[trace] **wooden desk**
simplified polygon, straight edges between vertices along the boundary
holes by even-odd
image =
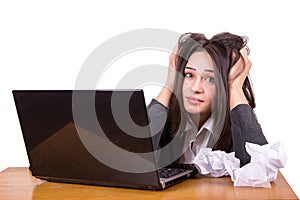
[[[149,191],[133,189],[116,188],[74,184],[70,184],[47,182],[32,177],[28,168],[8,168],[0,173],[0,199],[11,200],[15,199],[19,200],[34,199],[74,199],[130,199],[182,199],[298,199],[297,197],[280,172],[276,181],[272,183],[272,189],[261,188],[241,187],[233,187],[230,177],[216,178],[196,178],[185,181],[163,191]]]

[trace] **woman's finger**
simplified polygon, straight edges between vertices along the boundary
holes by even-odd
[[[245,69],[246,73],[248,73],[252,65],[251,61],[249,60],[248,55],[249,52],[248,47],[244,46],[246,47],[243,47],[240,51],[241,54],[243,58],[245,65]]]

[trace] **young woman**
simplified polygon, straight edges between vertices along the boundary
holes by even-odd
[[[150,121],[150,127],[153,138],[153,142],[159,152],[160,165],[165,166],[175,161],[182,163],[191,163],[201,148],[207,147],[228,152],[234,151],[236,157],[240,159],[241,166],[245,165],[251,160],[245,149],[245,141],[262,145],[268,143],[257,120],[253,110],[255,107],[255,101],[251,85],[248,78],[248,74],[251,67],[251,62],[248,58],[249,49],[246,46],[247,40],[242,37],[228,33],[220,33],[208,40],[203,34],[193,33],[182,34],[179,40],[175,52],[170,56],[169,71],[166,83],[157,97],[148,106],[148,110]]]

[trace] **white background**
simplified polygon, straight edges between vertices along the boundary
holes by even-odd
[[[299,116],[300,111],[299,102],[299,55],[300,39],[299,23],[300,15],[296,1],[221,1],[163,1],[159,0],[143,1],[118,1],[112,0],[105,3],[98,1],[15,1],[0,2],[0,88],[0,170],[14,166],[28,166],[28,161],[18,120],[11,92],[14,89],[73,89],[79,71],[87,56],[98,46],[103,42],[120,33],[140,28],[160,28],[172,30],[180,33],[191,32],[198,32],[205,33],[208,37],[220,32],[227,31],[241,35],[246,35],[250,38],[249,45],[251,51],[250,58],[253,64],[251,71],[251,75],[257,99],[257,107],[256,112],[265,134],[269,142],[282,141],[288,155],[288,165],[281,171],[298,196],[300,196],[300,180],[298,160],[299,142]],[[128,69],[134,65],[147,64],[153,62],[168,65],[168,56],[156,55],[149,52],[149,56],[133,56],[128,63]],[[108,75],[113,79],[118,76],[116,72]]]

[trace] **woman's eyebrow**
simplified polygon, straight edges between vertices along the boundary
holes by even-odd
[[[208,69],[204,69],[203,71],[207,72],[214,73],[214,70]],[[192,67],[184,67],[187,69],[194,70],[192,71],[197,71],[197,69]]]
[[[210,69],[204,69],[203,71],[205,72],[214,73],[214,70]],[[185,69],[191,69],[189,70],[197,71],[197,68],[191,67],[185,67]]]
[[[184,67],[187,69],[193,70],[196,71],[196,68],[188,67]]]
[[[214,70],[208,69],[204,69],[204,71],[214,73]]]

